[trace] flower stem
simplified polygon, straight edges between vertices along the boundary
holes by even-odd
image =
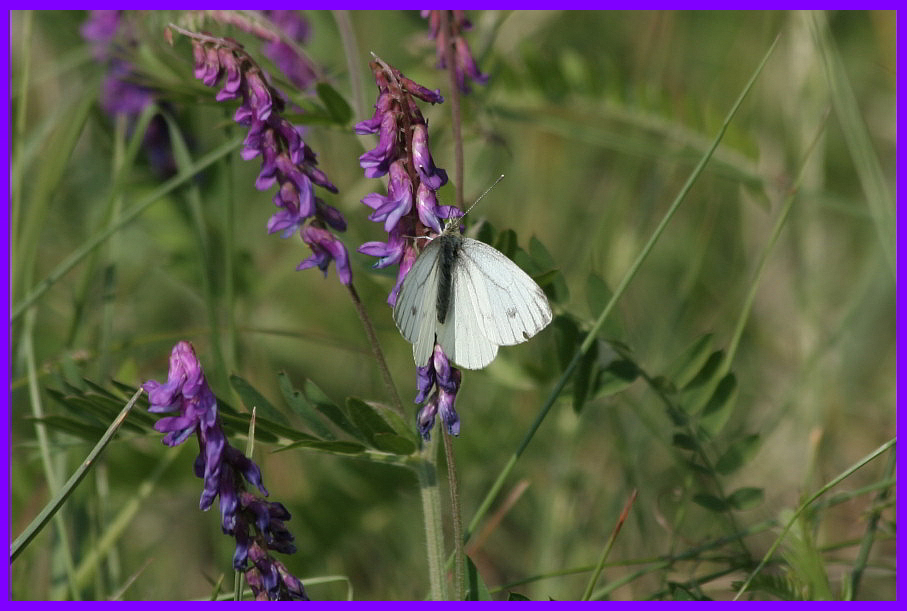
[[[423,516],[426,535],[426,546],[428,561],[431,600],[439,601],[447,599],[443,558],[444,552],[444,543],[440,496],[436,464],[436,450],[434,442],[427,441],[422,445],[421,458],[417,465],[417,473],[423,508]]]
[[[447,431],[446,427],[441,427],[443,438],[447,464],[449,493],[451,498],[452,528],[455,547],[454,582],[454,600],[460,601],[465,599],[465,583],[463,577],[463,570],[465,566],[465,555],[462,534],[462,519],[456,466],[452,440],[452,436]]]
[[[393,381],[373,326],[363,305],[353,285],[351,284],[347,286],[352,301],[358,315],[364,327],[371,347],[377,362],[386,389],[394,407],[403,418],[406,418],[406,413],[399,395]]]
[[[455,165],[456,204],[461,210],[464,205],[464,161],[461,129],[460,94],[457,82],[455,59],[453,49],[453,33],[450,23],[449,10],[440,10],[441,31],[446,34],[447,43],[444,50],[444,57],[450,79],[450,96],[453,138],[454,142]]]

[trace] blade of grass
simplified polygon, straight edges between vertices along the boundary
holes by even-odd
[[[590,600],[595,585],[604,569],[607,558],[622,527],[628,516],[630,510],[637,497],[637,490],[634,489],[626,503],[613,529],[608,541],[594,570],[593,570],[581,600],[586,601]]]
[[[14,562],[24,549],[43,528],[89,471],[97,458],[109,443],[122,424],[144,390],[139,388],[124,407],[83,462],[53,498],[10,546],[10,563]]]
[[[220,339],[217,300],[211,282],[212,275],[216,273],[204,216],[201,190],[196,182],[191,182],[183,192],[188,202],[188,208],[199,252],[199,275],[210,328],[210,334],[216,365],[213,370],[214,383],[218,386],[230,388],[227,378],[227,372],[232,370],[225,361]],[[193,166],[191,154],[181,131],[168,112],[160,112],[166,121],[176,166],[181,173],[190,171]],[[228,251],[224,255],[229,258],[232,253]]]
[[[166,471],[175,462],[183,447],[189,444],[184,444],[166,453],[148,477],[138,485],[132,497],[127,500],[110,522],[95,545],[89,550],[76,568],[75,577],[76,586],[80,589],[87,587],[99,565],[121,537],[126,533],[131,522],[153,490],[156,484]]]
[[[811,12],[810,26],[819,49],[830,90],[831,98],[864,195],[892,276],[895,277],[896,265],[896,212],[895,205],[877,154],[874,148],[865,122],[839,53],[829,34],[827,20],[822,12]]]
[[[796,522],[799,517],[812,503],[829,490],[836,486],[858,470],[888,450],[894,448],[897,438],[893,438],[857,462],[825,485],[812,495],[803,503],[796,510],[773,543],[760,562],[746,579],[732,600],[738,600],[743,593],[769,560],[785,537],[787,533]]]
[[[10,321],[14,321],[56,282],[109,237],[136,218],[148,207],[173,191],[201,171],[236,149],[241,145],[243,139],[237,138],[222,145],[201,158],[189,169],[170,179],[123,214],[118,223],[110,226],[94,235],[65,259],[30,291],[27,296],[11,309]]]
[[[873,504],[873,509],[868,521],[866,532],[861,542],[859,552],[851,576],[851,586],[849,592],[850,600],[856,598],[863,572],[866,568],[870,551],[874,542],[881,513],[891,492],[891,487],[884,487],[879,491]],[[896,452],[891,452],[882,480],[888,480],[893,477],[896,465]]]

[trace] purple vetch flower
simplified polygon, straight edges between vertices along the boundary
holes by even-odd
[[[298,265],[296,269],[301,270],[317,266],[326,276],[329,263],[334,260],[337,274],[342,284],[349,286],[353,280],[347,252],[345,246],[328,230],[315,224],[309,224],[302,231],[302,240],[311,247],[313,254]]]
[[[451,366],[446,356],[440,346],[436,345],[431,359],[426,366],[417,368],[418,386],[419,392],[414,402],[420,403],[428,399],[418,412],[417,419],[420,433],[425,440],[430,439],[430,432],[434,425],[435,418],[438,413],[451,435],[459,435],[460,424],[458,415],[455,409],[456,396],[461,382],[461,371]]]
[[[263,49],[264,54],[273,61],[280,70],[287,76],[289,80],[301,90],[309,89],[316,82],[316,73],[314,68],[306,57],[298,52],[295,48],[283,40],[278,39],[267,42]],[[292,41],[299,44],[307,42],[310,35],[310,27],[308,22],[298,11],[284,10],[270,10],[264,12],[274,24]]]
[[[271,557],[260,545],[253,543],[248,548],[249,567],[245,572],[246,580],[250,587],[256,600],[285,601],[300,600],[305,601],[309,600],[300,580],[291,574],[281,562]]]
[[[466,40],[463,36],[463,32],[472,28],[472,24],[465,16],[464,11],[460,10],[449,11],[448,25],[450,32],[441,31],[441,15],[439,10],[421,10],[422,18],[429,18],[429,37],[436,41],[436,48],[437,66],[441,69],[447,68],[445,51],[447,44],[452,44],[454,48],[455,75],[458,89],[464,93],[469,93],[470,89],[467,78],[484,85],[490,77],[480,72]]]
[[[367,195],[360,201],[373,210],[368,219],[381,223],[388,237],[387,242],[371,241],[360,245],[359,252],[379,258],[374,267],[381,268],[399,264],[396,282],[387,300],[391,307],[395,304],[403,281],[419,254],[418,241],[438,234],[442,231],[441,219],[456,219],[462,214],[458,207],[438,205],[437,191],[448,181],[447,173],[435,165],[430,151],[427,125],[415,99],[438,104],[444,100],[438,91],[432,91],[412,81],[380,59],[370,63],[378,89],[374,116],[355,125],[356,134],[379,134],[378,146],[359,157],[366,177],[375,178],[388,174],[387,195],[375,192]],[[417,369],[419,391],[415,403],[424,403],[416,416],[420,434],[428,440],[438,412],[450,434],[459,435],[459,419],[454,406],[461,375],[458,369],[452,367],[440,346],[436,345],[430,363]]]
[[[379,90],[373,117],[357,123],[354,130],[359,134],[377,133],[380,137],[377,146],[360,157],[360,164],[367,177],[374,178],[389,174],[387,194],[371,193],[362,198],[361,202],[372,209],[369,219],[381,223],[389,238],[386,243],[371,241],[360,246],[359,252],[378,257],[377,268],[386,267],[402,261],[409,263],[398,275],[397,282],[388,299],[389,304],[394,305],[403,278],[417,256],[416,237],[441,232],[440,218],[446,218],[453,214],[448,207],[438,206],[435,192],[448,181],[447,172],[435,166],[429,148],[426,122],[413,98],[433,103],[444,101],[439,93],[428,89],[408,79],[397,70],[378,60],[370,63]]]
[[[237,571],[253,572],[251,582],[268,584],[263,589],[265,600],[307,599],[300,581],[288,573],[281,563],[270,556],[269,551],[291,554],[296,551],[292,535],[284,524],[292,516],[281,503],[266,501],[246,488],[251,485],[264,496],[268,496],[258,465],[227,442],[218,418],[216,398],[208,386],[203,370],[190,343],[181,340],[171,351],[167,383],[148,380],[142,385],[149,397],[151,413],[179,413],[159,419],[153,428],[166,434],[162,441],[169,446],[179,445],[195,433],[199,446],[199,453],[194,464],[194,473],[205,481],[199,507],[206,511],[219,496],[222,532],[237,539],[232,564]]]
[[[315,153],[304,141],[300,130],[281,115],[285,104],[283,97],[270,85],[261,69],[239,43],[228,38],[217,38],[179,30],[192,39],[196,78],[214,88],[223,78],[224,84],[216,96],[217,101],[241,99],[241,103],[234,113],[234,121],[248,128],[241,153],[243,160],[261,158],[260,171],[255,183],[256,189],[265,190],[277,185],[278,189],[272,200],[278,209],[268,220],[267,231],[288,238],[298,231],[304,242],[312,248],[313,255],[298,265],[299,270],[317,266],[324,271],[332,260],[336,262],[339,279],[348,286],[352,280],[346,247],[327,230],[345,231],[346,223],[341,213],[316,196],[315,185],[336,194],[337,188],[318,167]],[[291,28],[296,36],[302,35],[298,25]],[[282,16],[285,21],[291,18]]]
[[[136,119],[148,106],[156,101],[155,93],[150,89],[139,84],[139,78],[133,65],[125,58],[138,44],[131,24],[122,11],[112,10],[90,11],[89,16],[80,29],[83,38],[91,45],[94,58],[106,66],[107,71],[103,79],[99,101],[102,109],[111,117],[122,116],[127,117],[129,133],[133,130]],[[143,148],[147,155],[152,168],[160,176],[166,177],[177,173],[168,132],[160,129],[161,115],[155,115],[143,138]]]

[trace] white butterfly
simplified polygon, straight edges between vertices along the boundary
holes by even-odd
[[[428,243],[405,277],[394,308],[394,320],[402,335],[413,344],[413,355],[416,366],[426,366],[436,343],[440,345],[449,359],[463,369],[482,369],[495,358],[499,346],[517,344],[528,340],[551,322],[552,312],[544,292],[526,273],[498,250],[482,242],[461,236],[458,231],[459,219],[448,222],[443,232]]]

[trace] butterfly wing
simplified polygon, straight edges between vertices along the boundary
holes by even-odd
[[[394,320],[399,330],[406,340],[412,343],[414,361],[417,366],[426,366],[434,348],[437,323],[436,304],[437,300],[440,247],[438,241],[434,240],[427,244],[405,277],[394,308]]]
[[[468,369],[481,369],[488,365],[496,356],[499,346],[487,338],[482,329],[482,317],[481,304],[484,300],[478,296],[484,293],[487,280],[480,270],[471,264],[471,260],[463,258],[462,246],[452,273],[452,300],[447,319],[444,324],[438,324],[437,340],[450,360],[458,366]]]
[[[480,241],[464,238],[457,269],[464,268],[470,270],[472,292],[475,310],[478,314],[478,326],[485,337],[495,345],[512,345],[526,341],[550,323],[552,319],[552,312],[545,294],[535,281],[512,261],[496,249]]]

